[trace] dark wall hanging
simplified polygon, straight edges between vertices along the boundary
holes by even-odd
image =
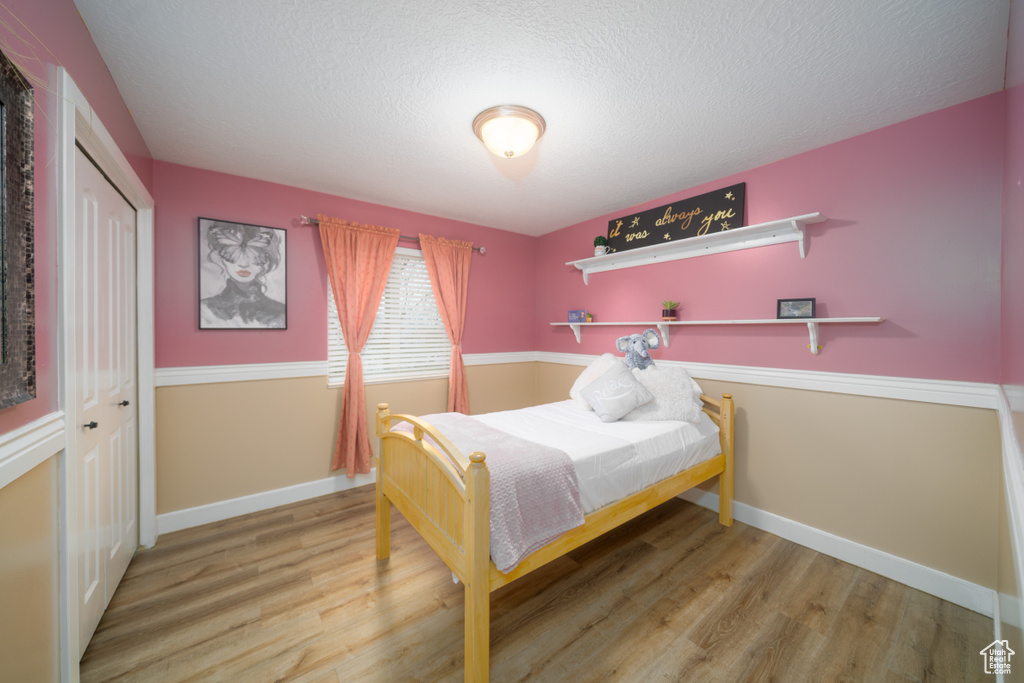
[[[745,182],[663,206],[609,221],[607,244],[610,252],[618,252],[722,231],[744,226]]]
[[[0,51],[0,188],[0,288],[2,295],[0,310],[0,408],[5,408],[34,398],[36,394],[34,291],[34,227],[33,96],[31,86],[5,55]]]

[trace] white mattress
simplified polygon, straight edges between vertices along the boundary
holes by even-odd
[[[677,421],[603,423],[593,411],[581,409],[572,399],[518,410],[474,415],[476,419],[496,429],[567,452],[574,464],[578,477],[582,506],[587,514],[717,455],[720,451],[718,427],[701,411],[699,424]]]

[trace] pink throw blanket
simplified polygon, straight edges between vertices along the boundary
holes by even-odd
[[[567,531],[583,524],[584,518],[576,472],[571,459],[563,451],[523,439],[491,427],[461,413],[445,413],[423,416],[424,420],[439,430],[466,456],[475,451],[486,453],[485,463],[490,472],[490,556],[499,570],[506,573],[514,569],[523,558]],[[402,423],[397,429],[412,431],[409,423]]]

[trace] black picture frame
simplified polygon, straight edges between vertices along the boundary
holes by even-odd
[[[777,319],[801,319],[814,318],[815,314],[816,302],[815,298],[802,298],[798,299],[777,299]]]
[[[0,410],[36,398],[36,366],[34,284],[34,146],[33,94],[32,87],[10,60],[0,51],[0,206],[0,349]]]
[[[199,330],[220,330],[287,329],[287,231],[279,228],[200,217],[198,221],[198,238],[199,284],[197,301]]]

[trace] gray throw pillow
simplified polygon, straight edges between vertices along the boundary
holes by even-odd
[[[605,353],[590,363],[581,373],[575,381],[569,393],[570,397],[577,403],[581,409],[588,410],[593,409],[582,395],[582,389],[594,381],[617,363],[623,363],[622,359],[610,353]]]

